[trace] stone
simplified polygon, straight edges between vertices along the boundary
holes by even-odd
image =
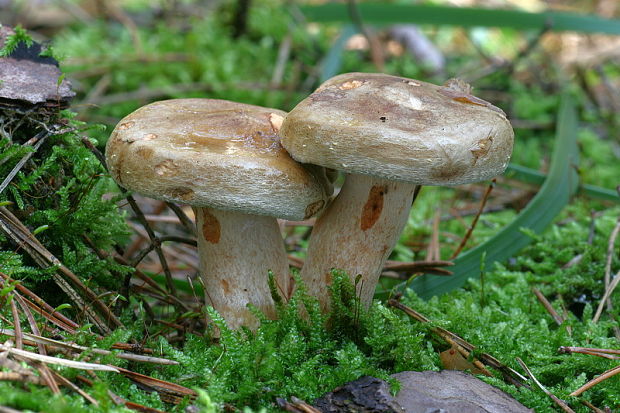
[[[528,409],[509,395],[471,375],[458,371],[444,370],[439,372],[433,371],[418,372],[408,371],[391,375],[401,383],[400,390],[394,400],[402,407],[406,413],[503,413],[509,412],[514,413],[532,413],[533,409]]]
[[[314,401],[314,407],[324,413],[347,413],[351,412],[366,413],[401,413],[405,412],[399,404],[395,402],[394,398],[390,393],[389,385],[384,380],[369,376],[364,376],[359,379],[355,380],[337,388],[332,392],[326,394],[320,398]]]
[[[71,83],[66,79],[61,79],[62,73],[59,68],[56,60],[50,57],[40,56],[42,49],[41,45],[35,42],[30,47],[22,42],[10,56],[0,58],[0,106],[16,106],[26,109],[30,106],[38,105],[64,108],[69,106],[69,101],[76,95],[71,89]],[[0,28],[0,47],[4,46],[6,38],[14,33],[10,28],[4,26]]]

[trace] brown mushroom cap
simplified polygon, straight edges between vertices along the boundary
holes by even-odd
[[[454,80],[439,86],[415,80],[381,74],[349,73],[334,77],[321,85],[315,92],[296,106],[286,117],[280,131],[283,145],[296,160],[353,173],[371,175],[388,179],[427,185],[453,185],[484,180],[502,173],[507,165],[513,147],[513,130],[503,111],[487,102],[471,95],[467,84]]]
[[[113,178],[125,188],[156,199],[183,203],[199,207],[210,207],[253,214],[280,217],[294,220],[307,218],[322,209],[331,193],[330,186],[322,168],[302,165],[292,159],[281,146],[278,131],[285,112],[256,106],[220,100],[204,99],[175,99],[149,104],[128,115],[116,127],[107,143],[106,151],[107,163]]]

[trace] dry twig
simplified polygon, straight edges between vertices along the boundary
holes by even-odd
[[[611,268],[612,261],[615,242],[617,237],[620,232],[620,218],[618,218],[617,222],[610,236],[608,244],[604,278],[605,286],[605,293],[601,301],[593,318],[594,323],[598,322],[603,310],[603,306],[607,303],[609,309],[612,303],[608,301],[611,294],[620,280],[620,271],[615,275],[613,281],[610,282]]]
[[[516,371],[505,365],[492,356],[486,353],[479,354],[480,361],[493,368],[499,370],[507,381],[518,386],[528,386],[524,383],[528,380]],[[456,349],[467,359],[476,348],[476,347],[457,335],[447,330],[440,327],[435,327],[430,330],[439,336]],[[431,321],[411,308],[394,299],[389,299],[387,304],[391,306],[399,309],[404,312],[409,316],[422,323],[427,323]],[[484,374],[492,376],[483,364],[475,358],[473,364],[484,372]]]
[[[571,396],[579,396],[584,392],[588,390],[597,384],[603,381],[620,373],[620,366],[617,366],[603,373],[599,376],[591,380],[582,386],[578,389],[569,394]]]
[[[560,399],[544,387],[535,377],[527,366],[521,359],[517,357],[516,360],[522,367],[526,372],[530,379],[535,382],[536,385],[548,396],[565,412],[570,413],[575,413],[564,401]]]
[[[458,246],[450,258],[453,259],[457,257],[460,253],[466,244],[470,237],[478,221],[480,216],[484,210],[486,204],[489,196],[494,187],[496,183],[496,179],[493,179],[491,183],[487,188],[485,192],[481,201],[480,206],[472,222],[463,238]]]
[[[52,134],[46,130],[42,130],[33,139],[37,140],[33,146],[33,150],[25,155],[15,166],[9,173],[0,185],[0,193],[2,193],[16,175],[25,164],[45,141],[47,137],[48,137]]]
[[[279,408],[292,413],[321,413],[321,411],[301,400],[295,397],[291,397],[291,402],[281,398],[277,398],[276,401]]]
[[[65,266],[39,242],[26,226],[21,223],[6,207],[0,207],[0,229],[18,245],[22,248],[43,268],[55,267],[56,271],[51,276],[57,284],[74,302],[79,309],[85,313],[102,332],[107,333],[111,331],[108,323],[115,327],[123,326],[121,322],[90,288],[85,285],[74,273]],[[100,311],[105,318],[101,319],[91,307],[90,302]],[[89,303],[88,305],[81,296],[72,286],[80,290]]]
[[[30,308],[43,317],[60,328],[71,334],[75,334],[77,329],[79,328],[79,325],[66,317],[61,313],[57,311],[38,296],[18,282],[15,285],[17,291],[21,294],[23,294],[22,299],[26,304]],[[5,281],[12,282],[13,280],[5,274],[0,272],[0,277]],[[4,283],[0,281],[0,285],[4,285]],[[30,300],[26,298],[27,296]]]
[[[161,400],[168,403],[177,404],[181,402],[186,397],[193,399],[197,396],[196,392],[183,386],[144,375],[122,368],[118,368],[119,372],[142,387],[157,392],[160,396]]]
[[[165,365],[179,365],[177,361],[162,358],[122,352],[115,352],[97,348],[91,348],[71,343],[67,343],[45,337],[35,334],[23,333],[23,336],[35,343],[50,346],[52,346],[77,353],[86,352],[101,355],[113,355],[118,358],[129,360],[137,362],[142,362]],[[16,332],[12,330],[4,329],[0,329],[0,334],[11,336],[15,336]]]
[[[589,348],[579,347],[565,346],[561,346],[558,350],[559,353],[566,354],[578,353],[582,354],[593,355],[600,357],[611,359],[620,359],[620,350],[610,349]]]
[[[10,354],[20,356],[25,359],[38,361],[49,364],[61,365],[61,366],[79,369],[118,372],[120,372],[116,367],[92,363],[81,362],[53,357],[14,348],[5,344],[0,344],[0,351],[4,351]]]
[[[603,297],[600,302],[594,317],[593,318],[594,323],[598,322],[603,310],[603,308],[613,292],[620,282],[620,270],[614,276],[612,281],[606,289]]]
[[[558,314],[551,304],[543,294],[537,288],[532,288],[532,291],[543,306],[559,326],[566,321],[566,317],[562,315]],[[567,325],[566,329],[569,335],[573,334],[571,326]]]

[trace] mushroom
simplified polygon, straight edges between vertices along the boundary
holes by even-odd
[[[206,302],[217,310],[232,329],[244,325],[254,329],[258,322],[246,305],[251,303],[272,319],[276,314],[268,283],[268,270],[273,271],[281,295],[287,299],[290,290],[288,262],[280,230],[275,217],[297,220],[309,218],[324,207],[331,193],[331,187],[321,167],[301,165],[292,159],[280,145],[278,131],[286,113],[278,110],[220,100],[204,99],[174,99],[147,104],[121,120],[112,133],[106,148],[107,165],[113,178],[120,186],[152,198],[192,205],[196,218],[200,272],[204,282]]]
[[[488,179],[504,172],[512,151],[513,131],[503,111],[485,101],[471,95],[468,85],[458,80],[452,80],[441,86],[410,79],[380,74],[349,73],[330,78],[286,116],[281,129],[282,144],[295,160],[339,170],[347,173],[344,185],[335,200],[317,220],[311,235],[306,259],[301,275],[309,292],[318,298],[324,312],[329,308],[327,288],[331,281],[331,269],[336,268],[346,271],[352,280],[361,275],[359,296],[363,305],[370,305],[384,263],[395,245],[408,218],[416,185],[455,185]]]

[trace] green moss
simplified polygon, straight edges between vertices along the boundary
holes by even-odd
[[[88,325],[71,339],[83,345],[109,349],[113,342],[136,341],[156,350],[156,355],[179,361],[179,366],[162,366],[126,361],[113,355],[97,359],[198,390],[197,404],[203,412],[222,411],[227,404],[249,411],[276,411],[275,398],[296,396],[310,401],[341,384],[367,374],[387,379],[391,373],[406,370],[441,370],[438,353],[447,346],[425,326],[377,302],[367,311],[362,311],[348,278],[337,272],[332,288],[334,313],[326,317],[319,313],[317,303],[305,294],[302,285],[288,304],[278,307],[279,321],[264,320],[257,332],[228,330],[217,313],[207,310],[215,324],[204,337],[189,335],[180,346],[171,345],[150,322],[139,297],[132,296],[120,317],[125,326],[101,341],[88,334]],[[613,330],[617,325],[618,309],[595,325],[590,320],[603,291],[602,278],[608,236],[620,212],[616,207],[596,216],[594,242],[588,243],[591,204],[579,201],[565,211],[559,222],[509,261],[485,270],[484,289],[479,281],[470,281],[465,288],[425,302],[409,291],[402,300],[431,319],[434,326],[446,327],[520,372],[516,357],[523,359],[542,383],[578,411],[587,410],[567,394],[615,364],[611,361],[591,356],[558,354],[557,347],[570,345],[612,348],[617,345]],[[107,94],[120,94],[145,88],[163,90],[164,97],[211,97],[289,109],[316,85],[318,63],[340,28],[332,24],[309,36],[304,25],[294,24],[279,2],[265,0],[251,10],[248,33],[235,41],[229,37],[230,3],[203,19],[189,19],[182,24],[154,22],[137,29],[149,64],[135,57],[135,42],[120,24],[98,20],[69,28],[56,38],[58,54],[98,64],[72,63],[68,73],[104,66],[111,79]],[[71,131],[49,138],[0,196],[0,203],[11,202],[10,209],[29,229],[47,228],[36,236],[60,260],[97,291],[118,291],[120,280],[133,269],[97,258],[83,236],[87,236],[98,249],[109,251],[127,242],[128,230],[116,207],[115,186],[99,163],[80,141],[84,135],[103,144],[110,129],[87,129],[69,112],[45,115],[44,122],[71,126]],[[533,122],[537,128],[518,129],[513,162],[544,170],[551,143],[558,102],[555,90],[509,78],[501,70],[475,84],[478,90],[506,90],[512,100],[497,103],[513,118]],[[164,410],[183,411],[189,400],[176,407],[164,404],[156,393],[146,393],[122,375],[98,372],[99,381],[86,390],[101,403],[97,410],[73,392],[55,396],[45,387],[0,382],[0,405],[36,411],[126,411],[110,402],[108,389],[132,401]],[[476,198],[456,189],[425,188],[415,205],[409,223],[392,257],[401,260],[424,259],[424,253],[414,252],[408,243],[429,238],[429,221],[440,204],[457,200],[456,207]],[[585,182],[613,188],[620,173],[613,142],[584,127],[579,133],[583,158],[579,174]],[[49,280],[52,269],[44,270],[5,236],[0,234],[0,270],[39,291],[54,306],[68,301]],[[9,138],[0,138],[0,176],[5,176],[31,149],[21,145],[39,131],[37,122],[27,122]],[[483,379],[500,387],[536,411],[554,411],[553,402],[538,389],[514,388],[497,377]],[[583,398],[601,407],[619,408],[620,380],[615,377],[586,392]],[[470,244],[482,242],[515,217],[513,210],[483,215]],[[284,70],[283,87],[274,91],[269,85],[281,40],[290,32],[292,40],[291,57]],[[430,80],[414,59],[405,55],[386,60],[386,72]],[[366,51],[344,51],[342,71],[376,71]],[[96,116],[119,119],[145,102],[143,98],[97,108]],[[541,290],[560,313],[566,306],[569,318],[559,327],[531,293],[532,286]],[[465,217],[464,224],[454,220],[441,223],[441,231],[461,236],[473,217]],[[472,66],[471,57],[450,57],[447,73],[463,73],[464,64]],[[442,256],[448,257],[457,245],[455,240],[441,238]],[[82,77],[82,90],[93,90],[98,77]],[[437,40],[454,37],[453,29],[437,29]],[[205,85],[204,90],[174,90],[187,84]],[[603,120],[597,113],[586,112],[583,116],[593,123]],[[541,77],[554,78],[551,65],[543,67]],[[11,41],[14,45],[27,40],[21,31]],[[62,368],[62,374],[72,379],[79,372]],[[158,315],[171,315],[168,307],[154,309]],[[568,268],[562,268],[578,254],[582,259]],[[0,308],[7,320],[11,318],[9,305]],[[614,257],[613,269],[620,264]]]
[[[20,43],[24,43],[26,47],[30,47],[33,43],[32,39],[25,29],[19,25],[13,28],[14,34],[9,35],[6,39],[2,48],[0,48],[0,57],[5,57],[9,56],[16,50]]]

